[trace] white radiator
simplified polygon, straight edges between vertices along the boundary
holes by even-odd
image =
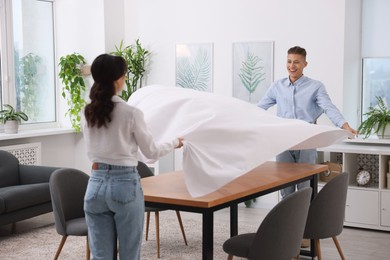
[[[27,165],[41,165],[41,144],[42,143],[39,142],[35,143],[29,143],[16,145],[6,146],[0,146],[0,150],[8,151],[16,157],[18,158],[20,164]]]

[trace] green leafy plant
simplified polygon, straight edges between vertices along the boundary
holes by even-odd
[[[10,121],[14,120],[19,122],[20,124],[21,120],[27,121],[28,119],[28,117],[24,112],[20,111],[16,111],[12,106],[8,104],[4,104],[3,107],[6,109],[1,110],[0,113],[0,122],[4,124],[7,122],[5,121]]]
[[[363,115],[367,117],[361,124],[358,128],[358,133],[364,135],[364,139],[368,137],[373,133],[377,134],[378,136],[383,138],[385,131],[386,127],[390,124],[390,111],[385,104],[381,97],[378,96],[376,97],[378,104],[376,107],[370,106],[368,112]]]
[[[123,100],[127,101],[131,95],[133,93],[139,88],[141,88],[144,75],[146,71],[146,66],[150,53],[147,49],[143,48],[139,40],[140,39],[136,39],[135,44],[124,46],[123,39],[119,46],[115,46],[116,50],[115,52],[112,52],[112,54],[123,57],[126,60],[128,68],[127,69],[125,83],[127,88],[123,90],[120,96]]]
[[[80,123],[81,117],[80,113],[86,104],[85,98],[86,87],[84,77],[81,72],[82,68],[86,63],[85,58],[81,55],[77,53],[73,53],[60,58],[59,66],[60,66],[59,76],[63,84],[62,91],[62,95],[67,101],[69,108],[65,115],[69,115],[71,122],[73,128],[78,132],[80,131]]]
[[[248,51],[246,60],[242,62],[242,67],[241,67],[239,76],[242,83],[249,93],[249,101],[251,101],[251,95],[262,81],[266,79],[264,77],[265,73],[261,71],[263,71],[264,67],[259,66],[258,64],[261,60],[259,57]]]
[[[203,91],[207,90],[207,83],[209,79],[210,75],[210,63],[208,54],[206,50],[202,48],[200,48],[197,53],[193,61],[191,61],[189,57],[183,57],[178,60],[177,65],[176,84],[184,88],[189,88]]]

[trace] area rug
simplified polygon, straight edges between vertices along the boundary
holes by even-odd
[[[184,244],[179,225],[174,211],[164,211],[160,213],[160,249],[161,259],[180,260],[192,260],[201,259],[202,237],[202,218],[200,214],[188,213],[182,212],[182,217],[188,243],[188,247]],[[61,236],[56,233],[54,224],[43,226],[23,233],[11,235],[4,237],[0,237],[0,259],[5,260],[14,260],[53,259],[61,239]],[[229,238],[230,231],[228,221],[215,218],[214,233],[214,259],[226,259],[227,255],[223,252],[222,247],[223,242]],[[86,241],[85,237],[68,237],[60,255],[59,259],[85,259],[85,245]],[[154,218],[152,213],[149,234],[149,239],[147,242],[144,236],[141,251],[141,260],[157,259],[157,250],[155,234]],[[248,232],[255,232],[257,228],[248,224],[239,223],[239,233]]]

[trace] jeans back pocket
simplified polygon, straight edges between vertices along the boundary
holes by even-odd
[[[101,188],[103,183],[103,180],[95,177],[93,176],[92,175],[89,179],[88,185],[86,191],[84,199],[86,201],[96,199]]]
[[[111,192],[112,200],[119,203],[124,204],[134,201],[136,197],[136,193],[137,185],[138,181],[136,179],[126,178],[122,178],[118,179],[113,179],[111,185]]]

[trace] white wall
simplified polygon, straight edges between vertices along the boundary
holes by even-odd
[[[330,95],[336,105],[343,111],[345,16],[345,1],[335,0],[324,0],[314,1],[308,0],[294,1],[276,0],[272,1],[262,0],[217,0],[213,1],[199,0],[189,0],[185,1],[175,0],[158,1],[150,0],[133,0],[125,2],[126,24],[126,36],[127,42],[139,37],[142,43],[146,44],[153,52],[151,72],[147,84],[155,83],[175,86],[175,43],[214,43],[214,92],[228,95],[232,95],[232,42],[261,41],[274,41],[274,78],[278,79],[287,75],[285,67],[287,49],[292,46],[299,45],[307,49],[309,64],[305,72],[307,76],[318,79],[326,85]]]

